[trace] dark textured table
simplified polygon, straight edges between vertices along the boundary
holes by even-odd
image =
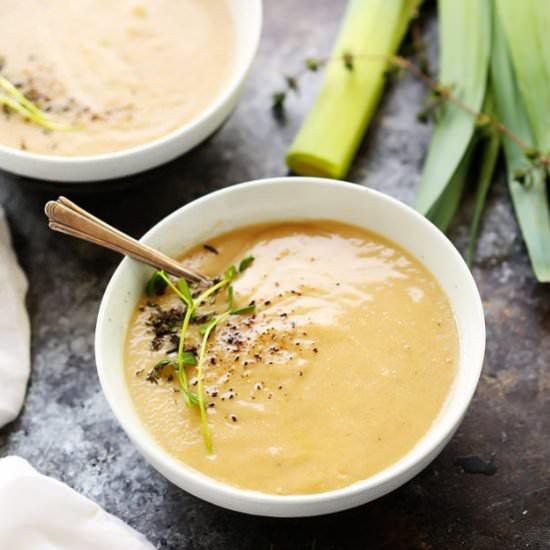
[[[282,520],[251,517],[225,511],[194,498],[169,483],[144,462],[116,423],[101,392],[94,365],[93,338],[95,318],[104,287],[118,260],[115,255],[48,231],[42,211],[44,202],[55,194],[38,184],[0,173],[0,201],[7,210],[19,256],[30,281],[28,305],[32,323],[32,375],[25,407],[19,419],[0,431],[0,455],[19,454],[44,473],[59,478],[131,524],[162,549],[310,550],[396,548],[442,549],[451,548],[483,549],[550,548],[550,287],[536,284],[514,219],[504,178],[499,177],[491,192],[474,271],[484,301],[488,328],[488,347],[483,375],[474,401],[458,433],[435,462],[407,485],[387,496],[355,510],[321,518]],[[299,95],[289,102],[286,125],[275,122],[270,112],[270,94],[281,85],[280,72],[294,70],[305,56],[329,51],[344,2],[279,0],[267,3],[263,41],[244,99],[230,121],[213,138],[188,155],[164,167],[124,182],[122,187],[108,193],[79,195],[78,200],[87,208],[136,236],[174,209],[207,192],[242,181],[285,173],[284,154],[314,94],[319,77],[310,77]],[[348,179],[380,190],[411,203],[431,130],[415,120],[425,90],[406,75],[389,89]],[[465,473],[455,459],[472,454],[495,462],[498,471],[492,477]],[[470,208],[465,207],[450,234],[459,248],[464,249]],[[427,33],[433,54],[436,31],[432,17]],[[104,183],[98,189],[120,186]]]

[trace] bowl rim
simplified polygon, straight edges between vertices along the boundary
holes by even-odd
[[[441,239],[462,270],[462,277],[476,311],[476,318],[470,322],[476,323],[479,335],[477,347],[477,365],[468,364],[472,374],[465,389],[455,397],[459,405],[444,421],[436,424],[402,457],[382,470],[367,478],[337,489],[312,494],[280,495],[239,488],[211,477],[168,455],[159,444],[150,445],[124,417],[106,380],[103,352],[102,332],[101,327],[106,324],[107,307],[121,274],[132,261],[128,258],[124,258],[113,273],[105,290],[98,313],[95,336],[95,355],[98,374],[103,391],[114,415],[132,442],[141,451],[147,449],[146,460],[157,468],[157,463],[162,466],[162,475],[173,481],[173,477],[183,478],[194,489],[201,485],[205,493],[218,495],[218,501],[235,503],[221,506],[235,510],[241,510],[238,502],[262,507],[258,514],[292,517],[312,514],[298,512],[293,508],[291,514],[265,513],[265,508],[290,506],[297,507],[349,500],[368,491],[378,490],[376,498],[392,490],[420,471],[419,464],[428,457],[435,458],[459,425],[475,393],[482,370],[486,339],[485,321],[482,301],[472,274],[461,255],[449,239],[431,222],[411,207],[395,198],[384,193],[364,186],[344,181],[313,177],[294,177],[283,176],[253,180],[229,186],[204,195],[180,207],[156,223],[139,240],[147,242],[165,225],[170,224],[174,219],[185,215],[187,209],[200,207],[213,198],[217,198],[253,187],[269,186],[288,181],[304,184],[352,189],[360,193],[369,194],[377,200],[388,203],[399,211],[414,218],[416,223],[426,226],[437,238]],[[347,506],[335,506],[333,512],[351,507]],[[198,493],[186,488],[185,490],[202,498]],[[405,481],[391,485],[399,477]],[[166,475],[166,471],[175,472],[174,476]]]
[[[65,156],[57,154],[47,154],[21,150],[0,143],[0,155],[10,156],[20,161],[39,163],[55,166],[79,166],[124,160],[149,151],[164,147],[169,144],[180,139],[182,135],[192,132],[210,118],[229,101],[246,79],[253,63],[259,46],[263,22],[263,5],[262,0],[247,0],[254,3],[254,9],[248,12],[257,15],[254,25],[255,29],[251,45],[241,61],[234,60],[234,69],[229,78],[213,102],[196,116],[183,125],[171,131],[152,140],[127,148],[111,152],[88,155]],[[71,180],[70,183],[78,185],[79,180]]]

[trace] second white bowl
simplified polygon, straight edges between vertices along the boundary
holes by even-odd
[[[211,135],[230,115],[242,94],[247,77],[258,46],[262,23],[262,7],[261,0],[227,0],[234,20],[237,40],[234,69],[221,93],[207,109],[186,125],[156,140],[131,148],[111,153],[96,155],[67,157],[61,156],[37,154],[0,145],[0,169],[20,175],[43,180],[62,182],[87,182],[113,179],[138,173],[155,167],[170,161],[188,151]]]

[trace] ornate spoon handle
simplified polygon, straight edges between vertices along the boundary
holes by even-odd
[[[210,283],[208,277],[181,265],[176,261],[168,256],[142,243],[111,226],[94,216],[71,201],[64,197],[59,197],[57,201],[49,201],[45,207],[45,212],[49,220],[49,227],[53,230],[64,233],[123,254],[158,269],[162,269],[175,276],[182,277],[191,282]]]

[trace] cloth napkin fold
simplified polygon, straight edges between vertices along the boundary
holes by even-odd
[[[19,413],[23,404],[27,384],[30,372],[30,325],[25,306],[25,297],[27,289],[27,281],[23,272],[19,266],[15,255],[12,249],[10,236],[4,212],[0,206],[0,427],[14,419]]]
[[[59,481],[39,473],[26,461],[20,457],[10,456],[0,460],[0,548],[14,550],[154,550],[153,546],[141,535],[119,519],[106,512],[96,504]]]

